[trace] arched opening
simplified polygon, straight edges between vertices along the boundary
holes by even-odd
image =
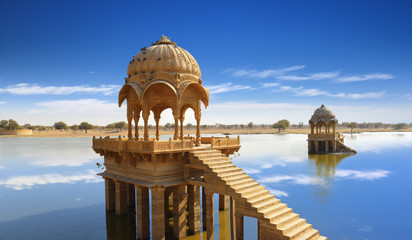
[[[179,113],[177,107],[177,102],[178,96],[176,91],[173,86],[171,86],[169,82],[159,81],[148,85],[143,94],[142,100],[143,112],[144,126],[145,124],[144,137],[147,141],[149,136],[148,131],[148,119],[151,111],[153,112],[153,116],[155,121],[156,129],[156,139],[159,140],[159,126],[160,116],[163,110],[170,108],[174,110],[173,112],[175,123],[175,130],[174,139],[177,139],[178,135],[178,123]]]

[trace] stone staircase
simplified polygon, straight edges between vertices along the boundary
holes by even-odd
[[[356,154],[357,152],[351,148],[345,145],[343,142],[339,141],[338,140],[336,147],[336,151],[338,152],[342,152],[350,154]]]
[[[214,182],[225,185],[228,190],[226,193],[235,199],[236,203],[242,203],[243,206],[247,206],[249,212],[253,211],[260,221],[264,221],[273,225],[274,231],[281,234],[285,240],[301,240],[305,239],[318,240],[323,240],[328,238],[319,235],[319,231],[312,228],[312,225],[307,223],[305,219],[299,217],[299,214],[293,213],[293,210],[283,203],[257,182],[230,161],[230,159],[224,155],[218,150],[209,148],[196,150],[192,152],[194,158],[197,164],[201,164],[205,167],[204,171],[210,175],[215,176]]]

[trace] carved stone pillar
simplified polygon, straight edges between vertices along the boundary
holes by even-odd
[[[209,240],[214,240],[214,205],[213,192],[211,192],[205,191],[206,205],[206,217],[207,231],[207,235],[206,239]]]
[[[164,208],[164,195],[165,187],[163,186],[154,186],[156,187],[151,187],[152,199],[152,239],[155,240],[165,240],[165,218],[164,213],[165,215]]]
[[[236,232],[235,215],[235,205],[234,200],[231,196],[230,198],[230,226],[231,240],[235,240],[236,238]]]
[[[315,147],[315,153],[319,152],[319,142],[318,141],[314,141]]]
[[[148,120],[150,112],[149,110],[149,112],[143,111],[144,128],[144,140],[147,141],[149,140],[148,125]]]
[[[180,139],[183,139],[184,137],[184,118],[185,120],[184,116],[181,116],[180,119],[180,128],[181,126],[180,135]]]
[[[111,211],[115,210],[115,184],[113,180],[109,178],[105,178],[105,195],[106,207],[106,211]]]
[[[133,110],[131,108],[130,104],[127,104],[127,112],[128,128],[128,137],[130,140],[133,136],[132,131],[132,126],[133,114]]]
[[[156,113],[154,116],[154,119],[156,123],[156,140],[159,140],[159,125],[160,117],[160,113]]]
[[[229,208],[229,196],[223,195],[219,195],[219,209],[220,211],[225,210]]]
[[[202,187],[202,215],[203,225],[202,223],[203,227],[203,231],[206,231],[207,230],[206,217],[206,202],[205,187]]]
[[[116,195],[116,214],[120,216],[121,215],[123,215],[127,214],[128,207],[127,206],[127,198],[128,184],[124,182],[120,181],[115,181]]]
[[[173,193],[173,228],[174,238],[177,239],[182,239],[186,237],[186,227],[187,223],[186,218],[186,206],[187,200],[186,185],[181,184],[183,185],[180,185],[174,186]]]
[[[138,125],[139,120],[140,116],[140,111],[137,112],[137,110],[134,115],[135,129],[135,138],[137,139],[139,138]]]
[[[150,215],[149,208],[149,189],[146,187],[140,186],[136,186],[137,204],[136,210],[137,220],[137,232],[138,238],[139,240],[146,239],[150,238],[150,218],[149,213]]]
[[[244,238],[244,222],[243,224],[244,218],[242,214],[236,213],[235,216],[236,234],[236,240],[243,240]]]
[[[189,224],[189,234],[195,234],[200,232],[201,225],[200,206],[200,187],[198,186],[189,184],[188,186],[187,184],[188,198],[188,202],[189,220],[188,218]]]
[[[329,141],[325,141],[325,151],[326,153],[329,152]]]
[[[135,201],[136,203],[135,194],[135,188],[133,184],[126,184],[128,185],[127,194],[127,206],[130,208],[135,209]]]
[[[177,140],[179,136],[178,134],[179,126],[179,122],[178,124],[179,119],[175,114],[174,118],[175,122],[175,127],[174,140]]]
[[[196,121],[196,144],[194,145],[199,146],[201,145],[201,141],[200,126],[201,115],[200,114],[200,109],[198,109],[199,112],[195,115]]]

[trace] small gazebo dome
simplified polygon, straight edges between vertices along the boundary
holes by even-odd
[[[337,124],[337,120],[335,116],[329,108],[325,107],[324,103],[323,105],[322,103],[321,107],[317,108],[309,121],[309,123],[313,123],[315,125],[319,122],[324,122],[327,124],[332,121],[336,122]]]
[[[160,39],[154,43],[149,47],[143,47],[138,54],[133,57],[128,67],[127,72],[128,77],[126,78],[127,82],[137,82],[144,86],[149,81],[160,79],[166,80],[173,84],[178,86],[181,81],[189,80],[197,83],[201,83],[201,73],[200,68],[196,60],[190,53],[173,42],[167,37],[162,35]]]

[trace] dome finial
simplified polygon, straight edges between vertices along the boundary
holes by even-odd
[[[157,42],[151,45],[155,45],[168,44],[176,45],[176,43],[171,41],[170,42],[170,37],[167,37],[162,34],[160,39],[157,41],[155,41]]]
[[[320,106],[323,108],[326,106],[323,104]]]

